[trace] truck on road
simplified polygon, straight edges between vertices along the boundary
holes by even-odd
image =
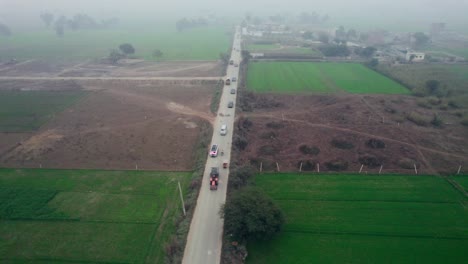
[[[213,167],[211,168],[210,177],[210,182],[209,180],[210,186],[210,190],[217,190],[218,186],[219,176],[219,168],[217,167]]]

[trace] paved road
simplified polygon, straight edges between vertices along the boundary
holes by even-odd
[[[133,80],[137,81],[156,80],[214,80],[218,80],[223,77],[57,77],[53,76],[49,77],[45,76],[44,77],[40,76],[35,77],[25,76],[0,76],[0,80],[107,80]]]
[[[228,108],[227,106],[229,101],[236,102],[237,91],[237,81],[223,87],[218,114],[215,120],[212,140],[211,144],[219,144],[219,149],[224,151],[224,155],[219,154],[216,158],[209,157],[206,164],[201,188],[193,218],[191,223],[186,246],[184,253],[183,264],[216,264],[220,263],[222,243],[223,225],[223,219],[220,218],[218,213],[221,205],[225,202],[227,188],[229,169],[223,169],[222,164],[225,159],[230,163],[230,158],[235,112],[235,108]],[[220,167],[220,172],[218,190],[212,192],[209,188],[209,174],[212,167]],[[236,31],[231,58],[235,63],[239,63],[241,59],[240,48],[240,31],[238,27]],[[229,64],[226,78],[236,77],[238,80],[239,68]],[[226,136],[221,136],[219,132],[222,124],[227,124],[228,132]],[[230,93],[230,89],[236,89],[235,95]]]

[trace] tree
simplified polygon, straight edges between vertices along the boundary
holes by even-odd
[[[42,13],[40,16],[40,17],[45,24],[47,28],[48,27],[49,28],[54,19],[54,15],[52,13],[46,12],[47,13]]]
[[[373,56],[376,50],[376,48],[369,46],[368,47],[361,49],[357,50],[357,54],[363,57],[369,58]]]
[[[346,32],[343,26],[340,26],[335,32],[335,37],[337,41],[338,42],[347,40],[346,36]]]
[[[413,34],[414,40],[415,38],[415,42],[414,44],[416,47],[420,47],[426,45],[429,41],[430,40],[429,36],[428,36],[422,32],[417,32]]]
[[[163,52],[161,50],[157,49],[156,48],[153,52],[153,57],[160,58],[163,56]]]
[[[7,25],[0,23],[0,36],[7,36],[7,37],[12,35],[10,28]]]
[[[311,31],[307,31],[303,33],[302,38],[307,39],[313,39],[313,33]]]
[[[320,32],[318,36],[319,41],[326,44],[329,43],[329,36],[328,34],[324,32]]]
[[[135,52],[135,51],[134,47],[130,44],[128,43],[124,43],[119,46],[119,48],[125,55],[134,54]]]
[[[111,51],[108,57],[108,58],[112,64],[116,64],[120,59],[124,58],[124,55],[120,53],[120,52],[114,49],[114,50]]]
[[[437,95],[439,93],[439,89],[440,83],[438,80],[430,80],[426,81],[426,84],[425,84],[429,94],[433,95]]]
[[[224,65],[228,65],[229,61],[229,54],[225,53],[220,53],[219,56],[220,59],[223,64]]]
[[[328,45],[324,45],[320,47],[319,48],[319,49],[325,56],[330,57],[345,57],[350,55],[350,51],[346,45],[341,45],[332,44]]]
[[[226,234],[236,240],[243,241],[250,239],[266,239],[270,238],[276,233],[280,231],[285,220],[282,212],[273,202],[270,197],[257,190],[251,189],[247,189],[236,192],[226,203],[221,209],[220,214],[224,219],[224,227]]]
[[[372,68],[373,68],[377,67],[379,63],[378,59],[374,58],[370,60],[370,61],[366,63],[367,65],[368,66]]]
[[[55,21],[54,26],[56,33],[57,36],[62,37],[64,36],[65,31],[65,27],[67,23],[68,20],[67,19],[65,16],[61,16],[60,18]]]

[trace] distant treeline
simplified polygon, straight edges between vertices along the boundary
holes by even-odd
[[[179,19],[176,23],[176,27],[179,32],[184,31],[184,30],[199,27],[208,26],[209,24],[209,20],[205,18],[201,17],[197,18],[185,18]]]
[[[51,13],[47,12],[40,15],[41,20],[43,21],[47,28],[53,28],[58,36],[63,36],[66,30],[76,31],[83,29],[98,29],[109,28],[115,26],[119,23],[119,18],[111,18],[98,21],[92,17],[86,14],[75,14],[73,17],[69,18],[63,15],[58,17]]]
[[[12,35],[12,33],[10,29],[7,25],[0,23],[0,36],[8,36]]]

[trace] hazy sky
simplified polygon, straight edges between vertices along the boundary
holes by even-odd
[[[105,17],[117,16],[123,18],[129,17],[150,18],[156,18],[160,17],[177,19],[181,16],[202,14],[207,11],[215,12],[220,15],[235,17],[244,15],[247,11],[253,14],[270,14],[284,12],[295,13],[305,11],[317,11],[321,13],[328,13],[334,19],[359,19],[363,17],[380,20],[387,20],[395,19],[396,23],[403,21],[443,21],[458,24],[468,24],[468,11],[468,0],[324,0],[320,1],[308,0],[216,0],[169,0],[165,1],[157,0],[0,0],[0,21],[26,21],[32,19],[37,20],[38,14],[46,10],[59,14],[69,15],[81,12],[104,18]]]

